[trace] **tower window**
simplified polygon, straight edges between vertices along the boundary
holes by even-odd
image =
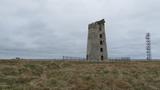
[[[104,60],[104,58],[105,57],[101,56],[101,60]]]
[[[102,38],[102,34],[100,34],[99,37]]]
[[[103,45],[103,41],[100,41],[100,45]]]
[[[99,31],[103,30],[102,29],[100,25],[99,27]]]
[[[103,48],[100,48],[100,51],[103,52]]]

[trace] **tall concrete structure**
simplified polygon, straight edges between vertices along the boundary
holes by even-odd
[[[106,42],[105,27],[105,21],[103,18],[102,20],[89,24],[88,29],[88,36],[87,51],[87,60],[96,60],[100,61],[107,60],[108,58],[107,47]]]

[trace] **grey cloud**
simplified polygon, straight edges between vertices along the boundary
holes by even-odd
[[[159,5],[160,1],[158,0],[122,0],[67,0],[62,2],[61,0],[19,0],[21,1],[13,0],[1,0],[0,3],[0,43],[0,58],[10,58],[18,56],[27,58],[59,58],[64,55],[73,56],[85,57],[87,40],[87,24],[100,19],[105,18],[107,22],[106,25],[107,40],[108,44],[109,57],[114,57],[129,56],[133,58],[145,58],[145,39],[144,39],[146,32],[151,32],[153,44],[153,53],[155,58],[159,58],[158,52],[159,50],[159,29],[160,13],[159,11],[160,7]]]

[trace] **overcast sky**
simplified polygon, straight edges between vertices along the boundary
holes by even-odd
[[[145,35],[147,32],[151,32],[152,46],[152,54],[153,58],[160,58],[160,4],[160,0],[0,0],[0,58],[12,58],[16,57],[29,58],[60,58],[63,56],[84,57],[86,56],[86,52],[88,28],[88,24],[90,23],[104,18],[106,21],[106,29],[108,48],[109,57],[122,57],[141,58],[145,58],[146,53],[145,48]]]

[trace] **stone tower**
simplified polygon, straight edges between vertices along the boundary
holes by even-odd
[[[107,60],[108,56],[107,49],[106,41],[105,28],[105,21],[103,18],[102,20],[89,24],[88,29],[88,36],[87,51],[87,60],[96,60],[100,61]]]

